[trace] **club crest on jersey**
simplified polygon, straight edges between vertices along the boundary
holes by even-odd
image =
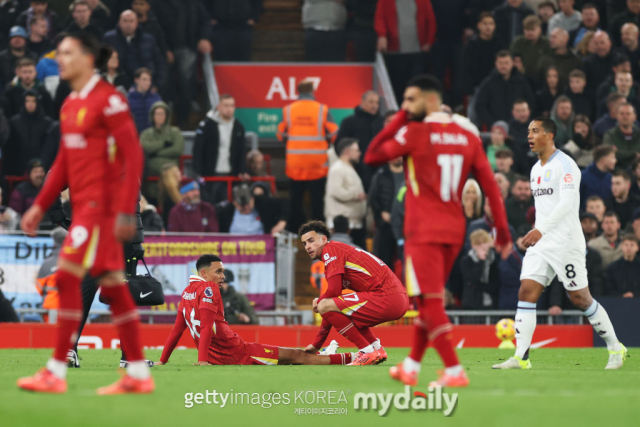
[[[204,295],[209,298],[212,298],[213,296],[213,292],[211,288],[212,287],[207,287],[204,291]]]
[[[324,260],[328,260],[330,257],[331,256],[327,253],[325,254],[324,255]]]
[[[570,174],[566,174],[563,178],[564,182],[567,183],[572,183],[573,179],[572,175]]]
[[[104,114],[107,116],[111,116],[119,113],[128,111],[128,107],[127,103],[122,100],[119,96],[114,94],[109,97],[109,104],[104,110]]]
[[[546,182],[550,181],[552,173],[551,170],[547,170],[545,173],[544,177],[544,181]]]

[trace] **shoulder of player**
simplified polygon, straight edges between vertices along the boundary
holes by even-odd
[[[329,241],[324,247],[322,252],[323,262],[333,257],[341,256],[345,254],[352,247],[344,243],[336,241]]]
[[[580,174],[580,169],[572,158],[560,150],[556,150],[558,151],[553,155],[552,163],[554,168],[559,172],[558,177],[559,178],[567,174],[571,174],[576,175]]]

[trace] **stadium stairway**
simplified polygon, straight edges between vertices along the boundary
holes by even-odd
[[[302,27],[302,18],[301,14],[302,0],[264,0],[264,11],[255,27],[251,57],[251,61],[302,61],[304,57],[304,33]]]

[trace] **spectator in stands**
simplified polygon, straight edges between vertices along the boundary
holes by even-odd
[[[227,232],[235,234],[269,234],[275,236],[284,230],[288,213],[286,210],[286,203],[281,199],[264,196],[254,197],[251,192],[248,184],[240,184],[233,188],[232,202],[223,202],[215,208],[218,215],[218,221],[220,225],[220,232]]]
[[[26,6],[25,2],[22,0],[8,0],[4,1],[0,1],[0,28],[3,29],[0,33],[0,50],[3,50],[7,47],[9,39],[9,35],[6,29],[11,28],[15,23],[19,15],[25,10]]]
[[[528,15],[532,15],[534,12],[521,0],[506,0],[503,4],[495,8],[493,12],[496,22],[496,30],[501,39],[509,45],[518,36],[523,35],[523,21]]]
[[[174,59],[173,54],[170,50],[164,32],[151,8],[150,0],[132,0],[131,9],[136,13],[138,20],[138,27],[143,31],[153,36],[160,50],[168,63],[173,65]]]
[[[639,30],[637,25],[633,23],[626,23],[621,29],[621,39],[622,47],[619,49],[622,54],[627,56],[630,60],[631,67],[631,71],[635,80],[640,79],[640,47],[638,39],[639,39]]]
[[[601,224],[603,232],[601,236],[597,237],[589,242],[588,247],[599,252],[603,262],[603,268],[606,270],[609,265],[622,257],[622,250],[620,247],[620,242],[621,242],[619,233],[620,227],[620,223],[617,214],[611,211],[607,211]]]
[[[511,196],[505,202],[505,206],[507,213],[508,222],[515,230],[517,236],[522,236],[532,229],[526,218],[527,213],[533,204],[531,188],[529,178],[518,174],[515,178],[511,188]]]
[[[582,59],[568,47],[569,36],[567,31],[559,28],[552,31],[549,39],[551,52],[541,56],[537,66],[538,80],[538,84],[543,84],[547,75],[547,71],[551,66],[555,66],[559,77],[560,86],[564,86],[568,83],[569,75],[572,70],[582,68]]]
[[[637,240],[639,235],[640,237],[640,208],[634,211],[632,218],[631,228]]]
[[[168,231],[173,232],[219,232],[219,227],[215,207],[207,202],[201,201],[199,184],[191,178],[183,178],[180,183],[180,193],[182,196],[182,201],[170,210],[168,222]]]
[[[497,308],[500,310],[517,310],[518,294],[520,286],[520,274],[522,266],[522,259],[517,250],[513,250],[506,260],[500,259],[499,264],[499,279],[500,284],[499,295],[499,300]]]
[[[349,219],[342,215],[334,217],[333,228],[331,228],[331,240],[340,242],[358,248],[360,247],[354,243],[353,239],[350,234],[351,230],[349,226]]]
[[[597,234],[599,230],[599,223],[595,215],[587,212],[582,212],[584,213],[580,213],[580,220],[584,236],[587,243],[588,243],[597,237]]]
[[[554,139],[557,145],[561,147],[565,145],[573,136],[573,123],[575,115],[571,101],[568,97],[562,95],[556,99],[550,115],[556,124],[558,129]]]
[[[201,1],[167,0],[154,3],[154,10],[161,26],[164,31],[171,54],[167,54],[169,58],[169,62],[173,63],[170,81],[176,84],[171,86],[173,93],[174,111],[177,117],[177,124],[181,129],[185,129],[191,110],[191,103],[194,99],[197,56],[198,52],[204,55],[209,55],[213,49],[210,41],[211,35],[211,22],[210,17]]]
[[[515,56],[521,56],[524,68],[524,72],[527,77],[537,80],[537,68],[540,58],[544,55],[550,53],[551,50],[548,39],[542,35],[541,24],[541,19],[534,15],[529,15],[523,20],[524,35],[516,38],[512,43],[510,49],[511,53]]]
[[[462,250],[464,254],[466,252],[470,249],[470,235],[476,230],[481,229],[487,231],[491,235],[495,235],[496,231],[493,217],[491,209],[488,198],[485,197],[484,204],[484,216],[480,218],[469,223],[467,230],[467,236],[465,245]],[[516,235],[514,229],[510,224],[509,228],[512,237]],[[509,190],[507,186],[506,190],[508,195]]]
[[[509,135],[514,142],[514,145],[528,145],[528,141],[527,139],[531,113],[529,106],[526,100],[519,98],[514,101],[511,113],[511,118],[508,124]]]
[[[618,110],[618,119],[617,126],[605,133],[602,143],[616,146],[617,167],[624,169],[630,166],[633,161],[640,156],[640,129],[636,124],[636,114],[635,109],[630,103],[623,103]]]
[[[635,195],[630,194],[631,182],[631,177],[626,171],[618,169],[612,173],[611,186],[612,197],[605,202],[608,210],[615,212],[618,216],[620,223],[621,229],[626,229],[628,225],[631,225],[633,212],[640,206],[640,200]]]
[[[499,120],[509,120],[512,106],[515,100],[519,98],[526,100],[531,108],[535,108],[535,103],[534,96],[528,83],[522,74],[513,68],[513,60],[511,55],[508,51],[504,50],[497,53],[495,64],[495,68],[479,87],[475,102],[475,108],[476,118],[479,126],[486,128]]]
[[[193,168],[201,176],[232,176],[236,177],[245,172],[245,159],[246,147],[244,126],[235,116],[235,100],[231,95],[223,94],[216,109],[211,109],[197,127],[193,152]],[[207,200],[217,203],[227,198],[226,191],[226,183],[213,183],[207,190]]]
[[[115,86],[119,90],[125,94],[132,83],[130,77],[124,72],[120,66],[119,56],[117,51],[111,47],[112,52],[107,62],[106,67],[101,73],[102,77],[108,82]]]
[[[259,177],[266,176],[265,167],[265,159],[263,154],[259,150],[255,149],[248,152],[246,156],[246,164],[247,174],[251,177]]]
[[[360,105],[355,108],[354,114],[343,119],[337,137],[338,141],[344,138],[353,138],[357,140],[360,146],[360,152],[365,153],[371,141],[383,128],[383,118],[379,115],[380,97],[376,92],[372,90],[364,93],[361,99]],[[376,169],[364,164],[361,160],[356,166],[356,170],[364,185],[365,191],[368,191],[371,180]]]
[[[158,87],[163,87],[165,80],[165,59],[156,42],[155,38],[138,27],[138,21],[137,16],[132,10],[126,10],[121,14],[117,28],[104,33],[103,42],[111,46],[117,51],[121,67],[127,75],[132,76],[141,68],[146,68],[151,71],[154,78],[154,84]]]
[[[152,90],[153,82],[152,77],[153,75],[150,69],[143,67],[135,70],[134,86],[132,86],[128,93],[129,104],[138,132],[141,133],[151,125],[149,115],[150,110],[153,104],[162,100],[159,94]]]
[[[593,149],[600,144],[600,142],[593,132],[589,118],[583,115],[576,115],[574,121],[572,138],[561,148],[572,156],[580,168],[584,168],[593,162]]]
[[[632,68],[631,63],[628,56],[620,52],[616,52],[613,57],[611,72],[603,82],[598,83],[598,87],[595,98],[597,105],[606,98],[609,93],[617,92],[617,90],[615,82],[616,74],[622,72],[631,72]],[[640,93],[640,87],[634,81],[633,86],[635,93]]]
[[[613,92],[617,93],[625,97],[628,103],[632,105],[636,110],[640,107],[640,103],[637,98],[638,92],[634,86],[633,77],[629,71],[619,71],[615,73]],[[604,100],[599,103],[597,111],[598,115],[603,115],[606,111],[606,103]]]
[[[629,298],[633,298],[640,295],[640,259],[637,255],[639,248],[638,241],[633,234],[627,234],[622,239],[620,246],[623,256],[619,259],[611,263],[607,270],[608,288],[610,296]]]
[[[288,223],[289,231],[296,232],[305,219],[302,207],[304,193],[308,190],[312,194],[311,201],[312,219],[322,219],[324,215],[324,196],[326,185],[328,155],[326,154],[328,147],[328,141],[334,143],[339,126],[334,123],[327,106],[316,101],[313,94],[314,90],[313,82],[304,79],[298,85],[298,100],[287,106],[283,111],[283,121],[278,125],[277,137],[280,142],[286,139],[286,146],[285,173],[290,180],[291,217]]]
[[[599,225],[604,221],[604,215],[606,211],[606,207],[603,199],[600,196],[594,195],[587,198],[586,203],[585,209],[587,213],[591,213],[597,218]]]
[[[502,173],[506,178],[510,184],[515,182],[516,173],[513,169],[514,161],[514,152],[507,148],[503,148],[498,150],[495,154],[496,171]]]
[[[468,178],[463,188],[462,195],[462,205],[467,224],[481,217],[483,213],[482,208],[483,197],[481,189],[476,180],[472,178]]]
[[[305,60],[313,62],[341,62],[345,60],[346,54],[347,34],[346,36],[347,9],[343,0],[304,0],[302,10],[302,24],[305,31]],[[216,29],[214,25],[214,33]]]
[[[593,39],[595,32],[589,31],[585,33],[582,39],[578,44],[575,49],[575,53],[583,60],[591,54],[595,53],[595,47]]]
[[[599,84],[605,80],[610,75],[613,64],[613,59],[612,44],[608,34],[600,30],[595,33],[593,38],[595,49],[595,53],[589,55],[585,60],[584,67],[587,77],[587,85],[588,89],[591,93],[595,93]]]
[[[220,292],[224,308],[224,319],[229,324],[258,324],[258,319],[251,303],[246,295],[236,291],[232,284],[235,278],[231,270],[225,269],[224,276],[224,280],[220,285]]]
[[[339,159],[330,169],[328,174],[325,197],[325,215],[328,228],[333,228],[333,218],[339,215],[343,215],[349,219],[351,234],[356,245],[361,247],[365,246],[366,231],[364,225],[367,206],[367,197],[361,180],[355,170],[354,165],[358,163],[362,154],[360,150],[358,141],[352,138],[345,138],[337,142],[337,152]]]
[[[20,219],[20,215],[16,211],[10,207],[3,205],[3,191],[1,186],[0,189],[0,233],[17,230]]]
[[[511,184],[508,178],[501,172],[495,172],[494,176],[499,187],[503,200],[507,199],[509,195]]]
[[[586,80],[586,74],[581,70],[577,69],[570,72],[569,77],[569,84],[563,94],[570,99],[575,111],[576,115],[583,115],[590,119],[595,118],[595,108],[594,101],[591,95],[587,94],[585,90],[587,81]]]
[[[615,149],[609,145],[600,145],[593,150],[593,163],[583,170],[580,186],[580,191],[581,207],[584,207],[587,199],[594,195],[598,196],[603,200],[608,200],[612,197],[611,180],[612,176],[611,172],[615,169],[616,163]]]
[[[62,33],[57,35],[53,42],[53,46],[52,50],[44,54],[37,63],[36,68],[38,79],[42,82],[53,99],[56,95],[57,89],[60,84],[59,71],[58,65],[56,59],[57,52],[56,47],[60,40],[64,37],[64,33]]]
[[[27,43],[27,49],[34,53],[39,58],[53,48],[52,44],[48,36],[49,33],[48,28],[48,21],[43,15],[35,15],[29,22],[29,37]]]
[[[631,165],[630,172],[632,179],[631,194],[637,197],[640,197],[640,158],[633,160]]]
[[[542,116],[549,117],[554,104],[561,93],[559,74],[556,66],[552,65],[547,68],[544,86],[536,92],[536,102],[537,112],[536,116]]]
[[[555,3],[551,1],[544,1],[539,3],[537,7],[537,14],[541,21],[541,29],[543,34],[548,34],[548,24],[552,16],[557,12]]]
[[[573,30],[568,30],[570,34],[570,45],[574,48],[576,48],[587,32],[591,31],[595,32],[601,29],[600,26],[600,16],[597,7],[592,3],[587,3],[582,6],[581,21],[578,27]]]
[[[563,29],[569,33],[579,28],[582,20],[582,14],[574,9],[575,1],[573,0],[558,0],[558,4],[560,11],[553,15],[549,21],[547,30],[547,34],[551,34],[554,29],[559,28]]]
[[[22,215],[30,208],[43,185],[45,176],[45,171],[43,166],[39,159],[31,159],[28,164],[26,170],[26,174],[27,179],[16,186],[12,193],[9,205],[17,214]]]
[[[87,1],[83,0],[75,0],[71,6],[71,10],[72,22],[66,27],[65,32],[70,33],[83,31],[93,36],[98,40],[101,40],[104,33],[104,29],[98,27],[91,22],[91,17],[92,11]]]
[[[222,0],[222,1],[209,2],[213,28],[212,33],[212,39],[214,47],[214,56],[217,61],[248,61],[250,57],[253,29],[262,11],[262,0]],[[332,6],[323,2],[326,11]],[[327,22],[321,19],[320,23],[316,21],[316,26]],[[342,56],[338,61],[342,61],[346,58]],[[303,5],[303,23],[305,10]],[[346,48],[346,38],[344,45]]]
[[[506,47],[505,42],[498,37],[495,32],[496,25],[494,16],[489,12],[482,12],[479,17],[477,28],[478,32],[470,37],[463,49],[463,65],[464,93],[472,96],[478,87],[494,68],[496,54]],[[474,107],[470,102],[469,110]]]
[[[430,0],[378,0],[375,18],[375,29],[378,36],[377,50],[381,52],[388,53],[385,58],[389,74],[396,97],[400,105],[407,81],[413,76],[424,73],[427,69],[427,55],[435,41],[437,26],[435,15]]]
[[[504,121],[497,121],[492,125],[491,130],[490,138],[485,147],[486,155],[493,170],[496,170],[496,153],[501,150],[510,149],[507,143],[509,129],[508,124]]]
[[[610,18],[608,31],[614,38],[614,42],[618,47],[620,44],[620,30],[625,23],[636,23],[640,22],[640,0],[626,0],[626,9],[618,14],[613,16]]]
[[[36,55],[28,50],[26,46],[27,42],[27,34],[25,28],[18,26],[13,26],[9,32],[9,47],[6,49],[0,52],[0,85],[6,85],[10,83],[15,76],[15,70],[18,61],[23,58],[29,58],[35,61],[37,59]]]
[[[615,127],[617,123],[618,111],[619,107],[626,102],[626,98],[623,96],[616,93],[610,93],[607,97],[606,101],[607,105],[608,113],[600,117],[594,124],[593,129],[596,136],[601,139],[604,137],[604,134]]]
[[[101,1],[97,0],[86,0],[91,11],[91,16],[90,20],[92,24],[101,29],[105,30],[113,26],[111,14],[111,10]],[[130,1],[127,0],[126,3],[130,4]],[[117,18],[117,14],[113,19]]]
[[[403,160],[401,156],[381,168],[376,172],[372,180],[368,195],[369,204],[373,211],[375,226],[375,231],[373,245],[373,254],[375,255],[388,265],[392,265],[392,261],[396,252],[396,243],[391,226],[391,210],[395,199],[399,190],[404,184]]]
[[[162,101],[158,101],[151,106],[149,113],[149,120],[152,126],[143,131],[139,138],[145,154],[145,163],[148,175],[163,178],[162,171],[165,165],[169,164],[178,167],[180,158],[184,152],[184,139],[179,128],[171,125],[171,110],[169,106]],[[158,186],[154,183],[146,183],[143,187],[143,193],[153,200],[157,200],[158,196]],[[163,180],[162,185],[164,189],[172,189],[169,193],[173,193],[172,198],[177,198],[176,194],[178,189],[173,180]]]
[[[27,58],[23,58],[18,61],[16,68],[17,78],[7,85],[1,99],[3,109],[8,117],[12,117],[20,112],[24,105],[24,96],[27,91],[31,91],[37,96],[39,104],[47,115],[51,116],[53,112],[52,100],[49,94],[45,88],[37,78],[36,65],[32,59]]]
[[[147,199],[143,196],[141,196],[140,203],[140,215],[144,232],[146,233],[151,232],[161,232],[165,231],[164,223],[162,217],[159,215],[155,206],[148,203]]]
[[[499,270],[500,258],[496,253],[494,249],[493,240],[488,232],[482,229],[479,229],[472,232],[469,237],[471,248],[462,258],[460,263],[463,279],[462,302],[462,309],[468,309],[475,310],[496,308],[498,304],[498,295],[500,287],[500,272]]]
[[[56,12],[49,8],[49,0],[31,0],[29,8],[25,10],[20,14],[14,24],[25,28],[29,28],[33,18],[37,16],[42,17],[47,21],[47,37],[52,40],[56,35],[58,31],[60,23],[60,20]]]
[[[2,149],[3,163],[3,170],[5,175],[22,175],[27,167],[29,160],[36,158],[40,155],[46,139],[47,133],[52,123],[51,119],[46,115],[38,103],[38,95],[32,91],[28,91],[24,94],[23,103],[23,107],[19,113],[10,119],[10,133],[9,140]]]

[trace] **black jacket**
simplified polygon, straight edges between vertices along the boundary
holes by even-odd
[[[497,52],[508,47],[496,33],[491,40],[485,41],[475,34],[470,38],[463,50],[463,81],[464,89],[466,94],[473,94],[475,90],[491,72],[495,66],[495,59]]]
[[[15,76],[15,69],[17,61],[22,58],[28,58],[32,59],[36,62],[38,60],[37,56],[32,52],[25,48],[25,55],[19,58],[14,56],[8,48],[0,52],[0,85],[8,85],[12,80]]]
[[[45,139],[45,143],[42,149],[42,154],[40,158],[45,166],[45,170],[49,170],[53,163],[57,155],[61,135],[60,134],[60,123],[57,121],[51,123],[51,125],[48,131]]]
[[[521,73],[514,68],[508,80],[504,79],[495,68],[491,73],[481,84],[476,99],[476,111],[477,119],[480,125],[489,128],[498,120],[503,120],[508,121],[511,116],[511,112],[514,101],[520,97],[527,101],[532,111],[535,111],[535,102],[534,95],[527,81]]]
[[[250,19],[257,21],[262,11],[262,6],[263,0],[218,0],[214,1],[209,1],[204,3],[209,5],[208,10],[212,19],[215,19],[219,24],[228,25],[247,25],[247,21]]]
[[[612,263],[607,269],[607,275],[608,282],[607,284],[608,296],[620,297],[627,292],[632,292],[636,298],[640,296],[640,256],[636,255],[633,261],[627,261],[623,258],[620,259]]]
[[[533,199],[531,199],[527,202],[522,202],[518,201],[513,197],[509,197],[505,202],[505,206],[507,214],[508,223],[514,228],[517,236],[524,236],[527,232],[531,230],[531,226],[526,219],[526,216],[529,209],[533,204]]]
[[[254,197],[255,203],[255,207],[264,230],[264,234],[269,234],[274,226],[280,221],[288,219],[288,210],[286,200],[264,196]],[[216,212],[218,216],[219,231],[223,233],[228,233],[232,224],[235,208],[233,204],[225,201],[216,206]]]
[[[628,9],[616,15],[615,15],[610,18],[608,32],[612,37],[612,41],[615,46],[621,46],[621,35],[620,31],[623,25],[627,23],[633,23],[637,26],[640,26],[640,16],[632,14]]]
[[[499,268],[500,260],[500,256],[492,250],[489,253],[487,260],[483,261],[478,259],[474,250],[470,250],[467,254],[462,257],[461,264],[461,268],[463,280],[463,286],[461,302],[463,309],[469,309],[476,310],[496,308],[498,305],[498,300],[500,285],[500,272]],[[488,272],[484,271],[488,263]]]
[[[609,94],[617,90],[615,86],[615,77],[613,73],[612,73],[599,84],[595,96],[596,106],[604,100],[606,103],[606,99]],[[632,88],[635,94],[640,94],[640,85],[634,80]]]
[[[9,137],[10,133],[10,130],[9,121],[0,106],[0,149],[2,149],[7,141]]]
[[[219,145],[219,134],[218,123],[210,117],[213,115],[208,114],[206,118],[201,122],[196,130],[196,135],[193,150],[193,169],[201,176],[212,176],[216,175],[216,166],[218,157]],[[245,166],[245,155],[246,147],[244,126],[235,118],[232,131],[230,152],[231,171],[229,175],[236,176],[244,172]]]
[[[536,92],[536,105],[535,116],[544,116],[549,117],[553,106],[555,101],[560,94],[561,94],[559,90],[555,96],[553,96],[545,84],[545,87]]]
[[[166,58],[166,52],[170,50],[168,46],[165,34],[157,19],[156,15],[151,11],[149,11],[147,21],[143,22],[139,22],[138,28],[148,33],[154,37],[159,48],[162,53]]]
[[[535,13],[523,3],[518,8],[514,8],[505,1],[502,5],[497,7],[493,11],[494,18],[496,22],[496,33],[509,45],[512,40],[511,33],[512,25],[516,25],[516,36],[523,34],[523,30],[522,21],[528,16]],[[514,11],[517,15],[515,24],[512,22]]]
[[[2,96],[2,106],[7,116],[12,117],[20,112],[24,105],[25,93],[27,90],[22,85],[19,78],[15,83],[11,82],[6,86],[5,91]],[[41,83],[37,79],[35,85],[31,90],[37,95],[39,103],[46,115],[52,117],[54,114],[53,102],[49,93]]]
[[[369,191],[368,196],[369,203],[373,211],[376,228],[383,226],[383,221],[381,217],[381,212],[386,212],[391,213],[393,203],[396,198],[394,178],[389,166],[385,165],[377,171],[373,177]]]
[[[159,23],[164,30],[166,39],[170,50],[176,49],[175,41],[176,39],[176,17],[179,13],[178,8],[181,8],[185,15],[186,27],[186,43],[188,48],[195,49],[200,39],[205,39],[209,40],[211,37],[211,30],[210,15],[200,1],[169,0],[158,0],[153,7]]]
[[[585,72],[587,76],[587,89],[591,94],[595,94],[601,82],[605,81],[612,73],[613,59],[613,49],[606,57],[600,57],[594,53],[590,55],[585,59],[584,64]]]
[[[104,29],[98,27],[90,21],[89,25],[83,29],[80,28],[75,21],[66,27],[64,31],[68,33],[85,32],[93,36],[98,40],[102,39],[104,33]]]
[[[576,115],[580,114],[588,117],[591,121],[593,123],[596,116],[596,111],[595,104],[592,97],[583,91],[583,93],[576,94],[571,91],[570,87],[566,89],[564,94],[570,99],[572,103],[573,109]]]
[[[4,49],[8,46],[9,38],[9,30],[15,23],[20,14],[28,7],[28,3],[22,0],[9,0],[4,3],[0,2],[0,29],[3,29],[0,32],[0,50]],[[8,82],[1,82],[5,84]]]

